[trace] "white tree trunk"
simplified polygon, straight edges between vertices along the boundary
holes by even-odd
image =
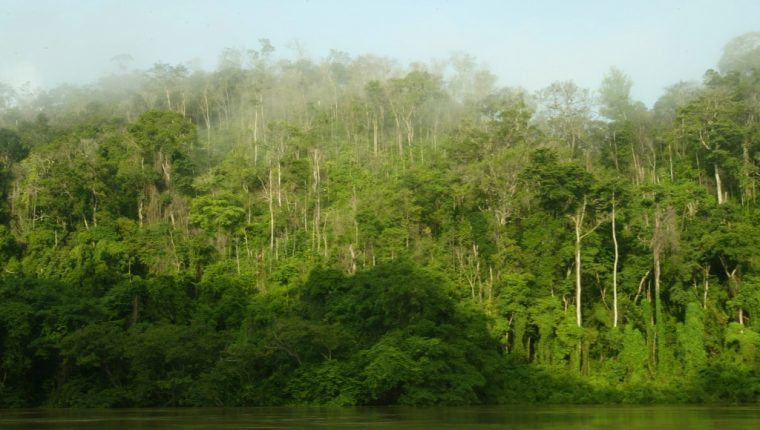
[[[578,327],[582,327],[582,286],[581,277],[582,273],[581,260],[581,243],[582,239],[581,230],[585,214],[586,203],[585,196],[583,203],[579,211],[574,218],[575,234],[576,239],[575,244],[575,268],[576,300],[576,322]]]
[[[618,327],[618,309],[617,286],[617,274],[619,258],[619,249],[616,234],[616,211],[614,195],[613,195],[611,219],[612,223],[612,236],[614,248],[613,278],[613,327]]]

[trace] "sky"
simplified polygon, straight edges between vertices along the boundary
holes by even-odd
[[[133,57],[132,68],[145,69],[158,62],[199,65],[207,70],[213,69],[223,48],[259,48],[258,39],[267,37],[275,48],[275,57],[295,57],[299,48],[314,60],[325,57],[332,48],[355,56],[370,54],[397,59],[401,65],[446,58],[453,52],[466,52],[482,62],[498,77],[498,86],[520,86],[532,92],[559,80],[572,80],[584,88],[596,89],[611,66],[623,70],[633,81],[632,97],[651,106],[669,85],[682,81],[700,81],[706,69],[715,68],[725,43],[735,36],[760,29],[760,0],[575,0],[571,1],[513,0],[426,1],[418,0],[239,0],[129,0],[0,0],[0,81],[17,87],[27,82],[33,87],[48,88],[64,83],[87,84],[114,70],[113,57],[125,54]]]

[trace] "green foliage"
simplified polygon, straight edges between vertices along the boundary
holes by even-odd
[[[157,152],[162,152],[166,155],[170,155],[193,145],[197,137],[196,127],[187,119],[181,115],[173,112],[159,111],[155,110],[146,112],[140,116],[139,120],[133,125],[129,127],[129,131],[146,154]]]
[[[718,402],[735,404],[742,403],[746,403],[750,404],[755,403],[760,399],[760,376],[755,369],[750,369],[741,365],[719,361],[708,366],[700,375],[700,380],[703,400],[710,402]]]
[[[760,334],[749,328],[736,323],[730,323],[727,328],[725,336],[726,347],[728,351],[732,352],[733,357],[736,362],[747,366],[756,367],[760,356]]]
[[[259,51],[226,50],[216,72],[189,71],[183,66],[159,64],[143,74],[123,77],[131,88],[71,88],[0,106],[0,229],[0,407],[54,406],[99,407],[319,404],[342,405],[448,405],[493,402],[757,402],[760,355],[760,236],[757,191],[760,187],[760,74],[745,67],[753,38],[735,40],[723,62],[729,73],[708,72],[704,85],[673,86],[651,111],[630,97],[631,80],[613,68],[599,90],[601,104],[593,105],[588,90],[560,81],[533,95],[518,89],[494,89],[489,74],[470,72],[460,58],[452,78],[419,64],[403,70],[370,56],[352,59],[336,54],[318,63],[308,59],[273,61],[268,41]]]
[[[571,212],[591,190],[593,182],[593,176],[579,165],[574,163],[559,163],[555,153],[545,150],[538,150],[531,155],[531,164],[526,172],[526,179],[539,188],[538,196],[539,204],[548,212],[559,215]]]
[[[241,207],[241,203],[231,194],[222,194],[218,195],[200,196],[194,199],[192,208],[190,214],[190,221],[198,225],[209,233],[213,233],[231,231],[238,227],[243,220],[245,215],[245,210]]]
[[[619,356],[620,360],[626,371],[626,379],[634,383],[639,383],[647,379],[648,375],[647,365],[648,355],[647,346],[640,331],[629,324],[624,327],[622,339],[622,349]]]
[[[707,356],[704,339],[704,314],[699,304],[691,302],[687,307],[684,324],[677,326],[677,335],[681,349],[682,356],[680,362],[683,363],[683,371],[688,375],[693,377],[705,368],[707,364]]]

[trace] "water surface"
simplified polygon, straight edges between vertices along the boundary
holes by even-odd
[[[639,407],[552,406],[547,407],[489,406],[484,407],[428,408],[421,409],[394,407],[372,408],[243,408],[221,409],[135,409],[113,410],[0,410],[0,429],[88,430],[93,429],[107,429],[111,430],[134,429],[166,430],[171,429],[371,429],[394,430],[442,429],[454,430],[474,429],[577,430],[610,429],[687,430],[714,429],[727,430],[760,429],[760,406],[745,407],[667,406]]]

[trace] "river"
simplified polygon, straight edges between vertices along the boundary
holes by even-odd
[[[717,429],[726,430],[760,429],[760,406],[742,407],[680,406],[547,406],[543,407],[486,406],[482,407],[422,408],[383,407],[371,408],[309,408],[303,407],[271,408],[168,409],[76,410],[39,409],[35,410],[0,410],[0,429],[7,430],[14,429],[75,430],[106,429],[110,430],[137,429],[163,430],[168,429],[372,429],[395,430],[438,429],[515,429],[548,430],[552,429],[573,430],[614,429],[681,430]]]

